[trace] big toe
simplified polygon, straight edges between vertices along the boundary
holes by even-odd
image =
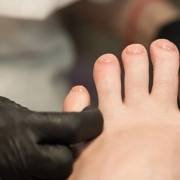
[[[154,68],[154,79],[152,93],[151,92],[152,98],[153,98],[160,103],[164,104],[162,105],[167,105],[172,107],[177,106],[178,83],[178,79],[179,61],[179,53],[177,47],[173,44],[167,40],[162,39],[156,41],[152,43],[151,48],[151,55]]]

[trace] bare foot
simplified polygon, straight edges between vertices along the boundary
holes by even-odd
[[[94,69],[94,78],[98,92],[99,102],[99,107],[103,114],[105,123],[103,133],[96,139],[86,146],[77,159],[75,163],[73,173],[69,180],[147,180],[180,180],[180,114],[177,105],[178,82],[179,54],[177,49],[173,44],[166,40],[159,40],[152,43],[150,51],[154,68],[154,80],[152,92],[149,94],[148,89],[149,79],[148,74],[149,66],[147,53],[144,47],[140,45],[133,45],[129,46],[123,51],[122,55],[125,71],[125,100],[121,98],[120,66],[116,57],[110,54],[105,55],[99,58],[95,64]],[[67,102],[68,96],[66,102],[66,110],[71,111],[72,104],[77,103],[72,101]],[[83,102],[88,101],[89,95],[85,93]],[[77,111],[82,109],[80,100],[79,102],[79,110],[76,105]]]

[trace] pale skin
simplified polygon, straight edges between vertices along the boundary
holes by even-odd
[[[125,100],[121,98],[120,66],[116,57],[110,54],[102,55],[96,62],[94,68],[94,78],[98,94],[99,102],[99,107],[104,117],[104,131],[100,136],[88,144],[82,147],[81,151],[74,165],[74,170],[69,180],[161,180],[180,180],[180,113],[177,104],[178,83],[179,53],[175,45],[166,40],[157,40],[151,44],[150,51],[154,69],[154,83],[151,93],[148,92],[148,71],[149,66],[147,53],[145,49],[142,45],[136,44],[131,45],[124,49],[122,56],[125,72]],[[90,104],[90,99],[88,91],[83,86],[76,86],[67,96],[64,103],[63,111],[80,111],[86,106]]]

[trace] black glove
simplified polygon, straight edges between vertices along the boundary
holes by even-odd
[[[71,174],[73,162],[73,154],[69,145],[88,140],[96,137],[101,133],[103,126],[103,119],[99,110],[95,108],[89,107],[85,108],[81,113],[40,113],[31,111],[3,97],[0,97],[0,180],[64,180]]]

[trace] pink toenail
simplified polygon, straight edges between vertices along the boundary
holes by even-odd
[[[72,87],[74,88],[70,91],[75,92],[84,92],[85,90],[86,89],[82,86],[74,86],[76,87]]]
[[[126,52],[129,54],[139,54],[143,53],[144,49],[142,45],[136,44],[132,45],[130,45],[126,48]]]
[[[101,63],[109,63],[114,61],[115,57],[112,55],[103,55],[103,56],[99,58],[98,62]]]
[[[157,42],[157,46],[166,50],[174,50],[175,49],[175,45],[169,41],[167,40],[158,40]]]

